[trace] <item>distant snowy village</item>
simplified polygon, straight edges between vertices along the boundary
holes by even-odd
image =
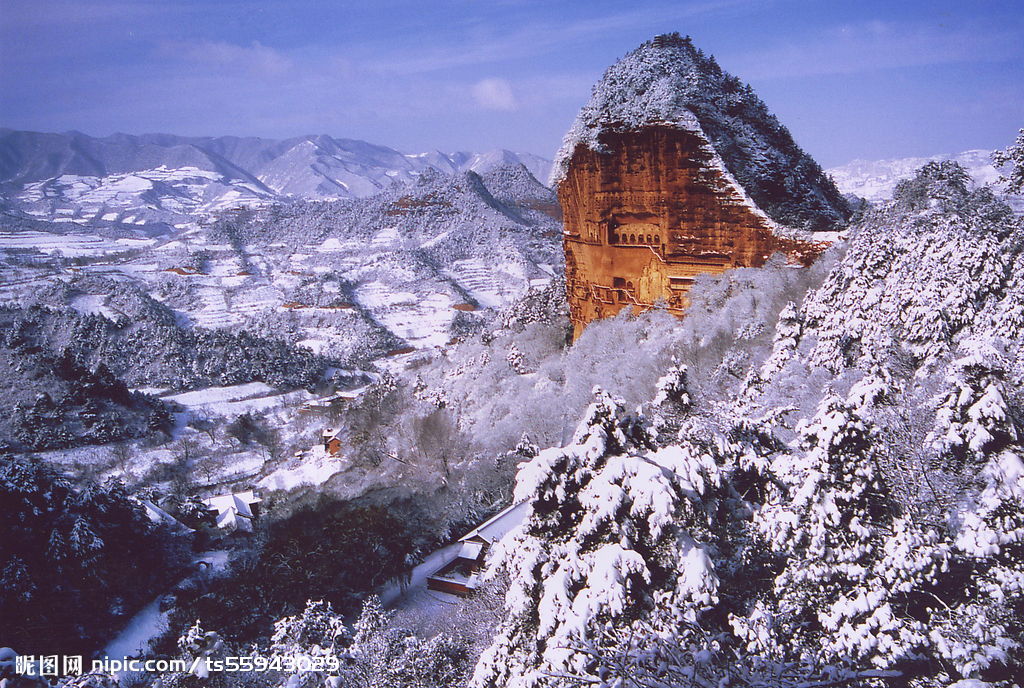
[[[823,171],[753,91],[679,33],[647,41],[607,68],[552,161],[513,152],[403,154],[383,146],[320,135],[289,140],[0,132],[0,687],[530,688],[576,686],[667,688],[1020,687],[1024,680],[1024,131],[1001,150],[855,163]]]

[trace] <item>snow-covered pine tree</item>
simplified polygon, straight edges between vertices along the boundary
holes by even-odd
[[[1006,183],[1008,192],[1024,193],[1024,127],[1019,132],[1014,143],[1009,146],[1004,150],[994,151],[992,158],[996,166],[1010,165],[1010,171],[1001,177],[1001,181]]]
[[[713,562],[721,529],[723,503],[736,496],[723,482],[721,450],[725,443],[695,429],[676,445],[655,450],[640,418],[626,412],[622,402],[599,390],[569,446],[544,450],[522,468],[517,478],[516,500],[532,500],[527,521],[497,548],[495,564],[510,573],[511,583],[506,598],[507,614],[495,640],[479,662],[471,685],[522,687],[565,685],[566,681],[602,682],[613,668],[599,659],[609,647],[616,647],[630,628],[645,634],[650,627],[682,644],[694,643],[707,648],[712,642],[700,627],[702,615],[719,601],[719,579]]]
[[[201,624],[201,620],[197,619],[178,639],[177,646],[183,657],[189,660],[197,659],[190,668],[188,672],[199,678],[208,678],[210,674],[209,658],[223,658],[227,648],[220,634],[214,631],[204,631]]]
[[[790,301],[784,307],[778,317],[772,352],[757,374],[759,379],[769,379],[782,369],[785,365],[795,354],[801,338],[803,321],[800,311],[794,302]]]
[[[947,391],[940,397],[931,442],[946,480],[943,487],[955,528],[952,550],[955,558],[950,575],[944,579],[929,634],[938,654],[965,678],[982,675],[1009,676],[1024,669],[1024,449],[1018,417],[1006,400],[1006,362],[994,343],[974,339],[963,342],[946,378]]]
[[[908,519],[903,519],[882,478],[875,427],[851,404],[830,393],[822,401],[814,418],[798,425],[798,442],[793,455],[780,454],[771,466],[785,486],[755,515],[755,522],[769,543],[784,557],[785,565],[775,580],[775,594],[757,602],[748,616],[733,616],[735,633],[747,641],[747,650],[757,655],[791,661],[862,664],[865,660],[884,668],[915,656],[926,642],[926,627],[906,612],[905,597],[918,579],[932,575],[944,565],[943,549],[936,546],[937,534],[919,529]],[[853,394],[859,402],[884,395],[866,388],[882,381],[865,380]]]
[[[897,345],[913,364],[935,365],[948,354],[957,339],[985,324],[989,318],[981,317],[1005,295],[1021,247],[1019,227],[1009,208],[986,189],[970,189],[964,169],[955,162],[929,163],[913,178],[898,185],[892,202],[869,212],[851,231],[847,252],[820,288],[803,300],[804,338],[815,343],[805,363],[836,373],[847,367],[869,367],[861,359],[872,350]]]
[[[938,401],[934,430],[928,438],[947,466],[956,470],[965,468],[973,472],[984,466],[987,459],[1020,440],[1017,422],[1005,398],[1006,363],[993,342],[970,338],[962,342],[946,377],[946,390]]]
[[[312,656],[319,656],[336,653],[351,641],[351,635],[345,625],[344,619],[333,610],[330,602],[309,600],[304,610],[299,614],[278,620],[274,625],[274,632],[271,638],[271,649],[284,656],[296,654],[300,652]]]
[[[342,656],[342,665],[340,671],[320,684],[329,688],[446,688],[464,684],[468,659],[465,646],[451,635],[443,633],[424,639],[407,630],[393,626],[393,615],[383,609],[378,598],[373,595],[364,602],[363,610],[355,624],[355,634],[352,642]]]
[[[674,440],[685,415],[692,407],[688,381],[688,367],[683,364],[676,364],[656,382],[656,394],[652,404],[651,414],[651,432],[660,444],[667,444]]]

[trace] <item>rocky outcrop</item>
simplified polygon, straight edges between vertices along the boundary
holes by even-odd
[[[696,50],[688,40],[672,35],[649,41],[608,70],[576,122],[559,155],[553,175],[564,217],[567,289],[575,337],[594,319],[611,316],[626,306],[644,310],[661,301],[674,313],[682,314],[686,306],[686,293],[698,273],[762,265],[773,253],[782,252],[795,262],[807,265],[828,245],[817,232],[839,228],[849,214],[845,201],[818,166],[797,147],[789,135],[752,92]]]

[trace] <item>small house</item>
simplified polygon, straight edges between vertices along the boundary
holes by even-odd
[[[254,491],[250,490],[244,492],[222,495],[204,499],[203,503],[212,511],[216,513],[216,526],[231,532],[237,531],[249,532],[253,530],[252,522],[259,516],[259,504],[263,501]]]
[[[427,589],[463,596],[471,594],[478,587],[478,572],[482,568],[489,548],[525,520],[530,501],[526,500],[509,506],[459,539],[459,546],[454,557],[427,578]]]
[[[326,428],[322,434],[322,442],[325,452],[330,456],[338,456],[341,452],[342,443],[340,438],[341,430],[333,428]]]

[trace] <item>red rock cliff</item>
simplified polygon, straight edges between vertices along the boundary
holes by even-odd
[[[648,127],[638,132],[602,134],[606,154],[580,144],[570,158],[565,176],[557,187],[564,217],[567,288],[575,339],[593,319],[612,316],[627,305],[643,311],[663,299],[674,313],[681,314],[686,305],[686,294],[696,275],[702,272],[720,273],[731,267],[759,267],[775,252],[785,252],[791,259],[807,265],[824,249],[825,243],[784,238],[773,233],[770,220],[752,206],[740,190],[714,162],[714,153],[698,133],[665,127]]]
[[[567,288],[575,338],[594,319],[611,316],[628,306],[641,311],[663,300],[672,312],[681,315],[687,304],[686,295],[697,273],[720,273],[732,267],[758,267],[778,251],[796,263],[809,264],[828,244],[816,239],[814,231],[838,229],[850,213],[839,191],[749,88],[724,71],[687,39],[671,33],[644,44],[609,68],[578,116],[557,157],[553,179],[563,211]]]

